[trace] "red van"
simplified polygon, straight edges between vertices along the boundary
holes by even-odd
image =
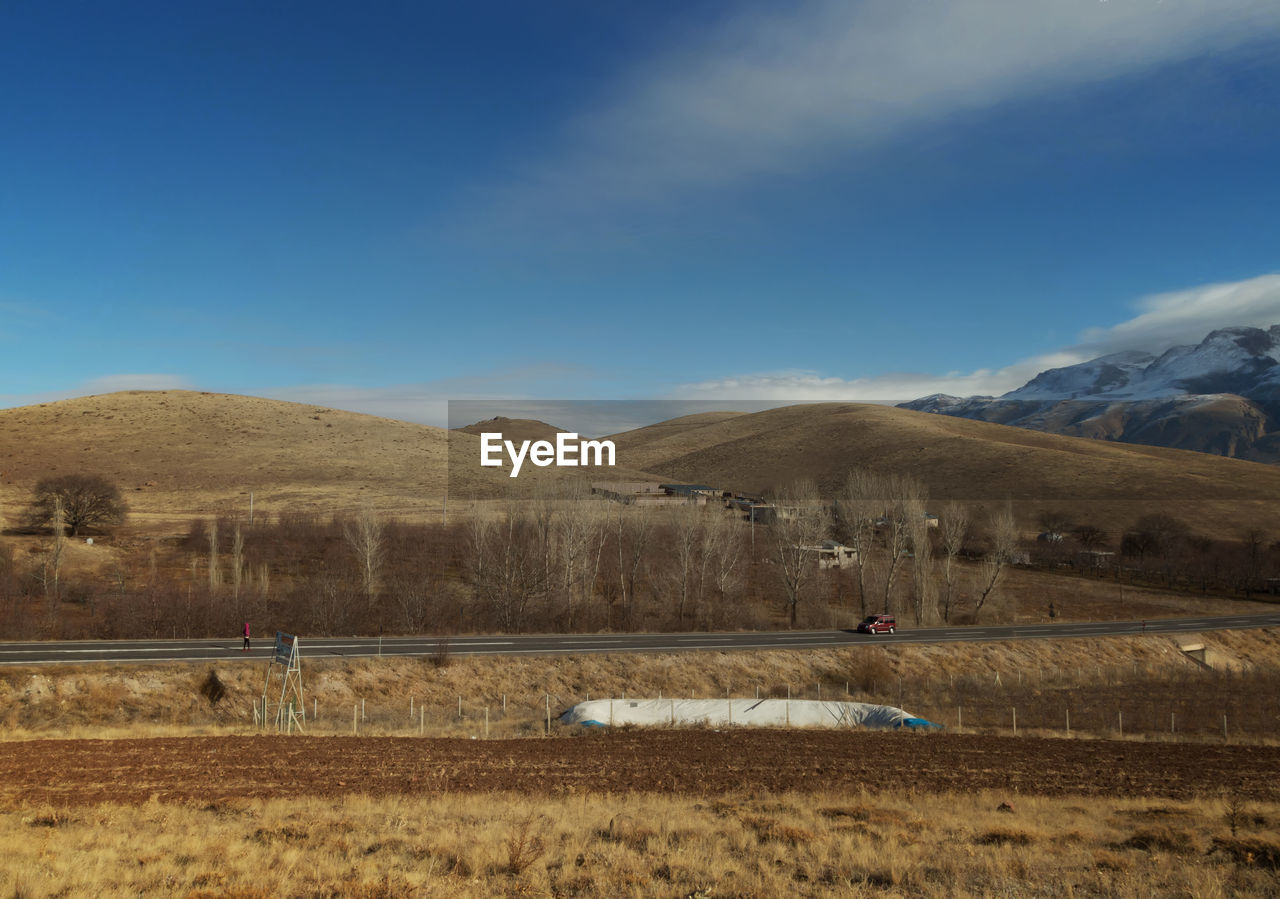
[[[880,614],[869,616],[857,625],[856,630],[861,633],[878,634],[885,633],[894,634],[896,626],[896,621],[893,615]]]

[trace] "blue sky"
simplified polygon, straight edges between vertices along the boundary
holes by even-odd
[[[125,388],[177,387],[281,397],[443,425],[445,400],[465,398],[903,400],[933,392],[1001,393],[1046,368],[1118,349],[1196,341],[1215,326],[1280,323],[1280,4],[1249,0],[1009,0],[756,3],[481,3],[73,4],[52,0],[0,8],[0,405],[8,406]]]

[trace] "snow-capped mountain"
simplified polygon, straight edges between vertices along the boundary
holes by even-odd
[[[955,397],[939,394],[904,403],[902,407],[1071,435],[1196,450],[1268,462],[1280,461],[1280,324],[1267,329],[1239,327],[1214,330],[1198,344],[1172,347],[1158,356],[1140,352],[1116,353],[1075,365],[1044,371],[1023,386],[998,397]]]

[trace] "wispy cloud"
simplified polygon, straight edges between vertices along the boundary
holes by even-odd
[[[854,150],[999,104],[1139,73],[1203,52],[1223,52],[1263,35],[1280,33],[1280,4],[1235,0],[1199,3],[1128,0],[1124,2],[1029,2],[1025,0],[968,0],[964,3],[811,0],[779,9],[761,4],[632,70],[606,98],[567,126],[556,147],[531,166],[522,185],[509,185],[502,194],[509,213],[597,216],[622,206],[658,204],[689,191],[739,183],[764,175],[802,171]]]
[[[1140,298],[1134,305],[1140,314],[1110,327],[1086,329],[1078,343],[1051,352],[1028,357],[998,368],[940,374],[914,373],[889,373],[854,379],[826,376],[810,371],[788,371],[747,374],[682,385],[673,394],[682,399],[773,399],[784,401],[829,400],[877,402],[900,402],[936,393],[958,395],[999,395],[1021,386],[1043,370],[1074,364],[1122,350],[1144,350],[1155,354],[1175,345],[1197,343],[1212,329],[1236,326],[1269,327],[1280,322],[1280,274],[1270,274],[1238,282],[1207,285]]]
[[[1213,284],[1146,297],[1138,301],[1139,315],[1109,328],[1087,330],[1082,335],[1082,343],[1072,351],[1095,356],[1127,349],[1139,349],[1156,352],[1173,345],[1197,342],[1212,329],[1227,326],[1269,327],[1280,322],[1280,274],[1269,274],[1242,281]]]

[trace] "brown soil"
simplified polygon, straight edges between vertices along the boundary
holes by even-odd
[[[40,803],[67,806],[107,801],[134,804],[150,800],[214,802],[226,799],[357,794],[384,796],[505,791],[535,795],[648,792],[698,796],[864,788],[870,791],[967,792],[986,789],[1026,795],[1193,798],[1218,795],[1225,789],[1242,788],[1256,801],[1280,800],[1280,747],[1068,740],[898,733],[750,731],[599,732],[576,738],[488,741],[408,738],[225,737],[103,741],[46,741],[0,744],[0,809]]]

